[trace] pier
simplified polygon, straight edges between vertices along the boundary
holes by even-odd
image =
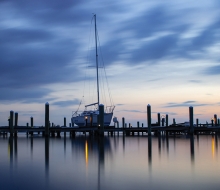
[[[33,116],[30,120],[32,125],[21,126],[18,125],[18,113],[16,112],[10,111],[10,116],[8,126],[0,126],[0,135],[4,136],[9,134],[10,136],[15,137],[20,133],[25,133],[29,136],[33,136],[34,134],[41,135],[44,137],[61,137],[61,133],[66,137],[67,132],[70,137],[75,137],[79,133],[83,133],[84,135],[97,136],[112,135],[110,136],[117,135],[129,136],[140,135],[145,135],[149,136],[154,135],[156,136],[161,135],[188,135],[211,134],[220,134],[220,127],[219,120],[215,113],[212,121],[211,119],[211,123],[199,124],[199,120],[196,118],[196,124],[193,123],[193,107],[189,107],[189,123],[183,123],[177,124],[174,118],[172,125],[168,125],[168,115],[164,116],[163,114],[161,117],[159,112],[158,115],[158,120],[155,124],[151,122],[151,107],[149,104],[147,107],[147,120],[148,126],[144,127],[144,124],[140,128],[140,124],[141,123],[137,122],[137,126],[133,126],[125,124],[125,117],[122,118],[122,124],[121,128],[117,122],[117,126],[104,126],[103,116],[104,110],[104,105],[100,105],[100,118],[101,124],[98,126],[94,126],[91,124],[87,124],[83,127],[71,127],[71,123],[69,127],[66,126],[66,118],[64,118],[64,123],[63,127],[51,125],[49,118],[49,103],[45,103],[45,126],[33,126]]]

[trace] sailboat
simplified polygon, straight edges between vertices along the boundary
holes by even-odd
[[[99,126],[99,107],[100,103],[99,86],[99,68],[98,57],[97,38],[97,33],[96,18],[96,14],[93,14],[94,18],[95,36],[95,43],[96,61],[96,77],[97,95],[97,102],[85,105],[85,110],[81,113],[78,112],[78,110],[74,112],[73,112],[71,120],[73,126],[77,125],[79,127],[86,127]],[[106,106],[104,112],[104,126],[109,126],[111,122],[115,106],[113,105],[109,106]],[[91,109],[91,107],[96,107],[93,109]]]

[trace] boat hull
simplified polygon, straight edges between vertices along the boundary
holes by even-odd
[[[89,115],[82,115],[74,116],[71,118],[72,126],[77,125],[78,127],[93,126],[98,126],[98,115],[96,114],[91,114]],[[104,126],[109,126],[110,124],[112,119],[113,113],[104,113]]]

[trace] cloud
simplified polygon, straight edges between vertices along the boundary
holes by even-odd
[[[204,106],[208,106],[211,104],[204,104],[198,103],[195,101],[186,101],[181,103],[177,103],[171,102],[166,104],[168,105],[163,106],[164,108],[173,107],[188,107],[192,106],[193,107]]]
[[[123,110],[121,111],[127,112],[140,113],[146,113],[146,111],[133,110]]]
[[[205,69],[204,74],[209,75],[219,75],[220,73],[220,65],[215,65],[217,66],[212,66]]]
[[[30,103],[37,102],[42,103],[43,99],[50,91],[47,89],[40,88],[36,89],[35,88],[27,89],[17,89],[5,88],[1,88],[0,98],[0,102],[3,103],[7,103],[7,101],[18,101],[26,103]]]
[[[74,99],[74,100],[60,101],[53,102],[52,105],[56,105],[60,107],[66,107],[70,106],[79,105],[80,101],[79,99]]]
[[[202,81],[200,80],[189,80],[190,83],[202,83]]]
[[[124,104],[116,104],[116,106],[122,106],[126,104]]]

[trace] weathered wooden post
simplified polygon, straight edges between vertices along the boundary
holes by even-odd
[[[33,117],[30,118],[31,124],[31,128],[33,128]]]
[[[66,117],[64,117],[64,127],[66,127]]]
[[[103,104],[99,104],[99,121],[100,125],[99,134],[100,136],[104,136],[104,105]]]
[[[122,117],[122,125],[123,131],[123,135],[125,135],[125,119],[126,118]]]
[[[87,115],[86,117],[85,115],[85,125],[87,128],[88,119]]]
[[[194,134],[194,130],[193,119],[193,108],[191,105],[189,108],[189,114],[190,128],[190,134]]]
[[[148,103],[147,108],[147,114],[148,128],[148,136],[151,136],[151,107]]]
[[[214,114],[214,123],[216,127],[217,125],[217,114]]]
[[[45,137],[48,137],[49,135],[49,124],[50,126],[49,121],[49,104],[48,101],[45,105]]]
[[[29,123],[26,123],[26,127],[28,128],[29,127]],[[29,133],[30,132],[26,132],[27,138]]]
[[[18,130],[16,129],[18,125],[18,114],[19,113],[15,112],[15,129]],[[17,132],[18,131],[14,132],[14,136],[17,137]]]
[[[197,117],[196,121],[196,125],[198,128],[199,124],[199,119]]]
[[[168,119],[168,114],[166,114],[166,127],[168,127],[168,122],[169,124]]]
[[[33,128],[33,117],[31,117],[30,120],[31,124],[31,128]],[[33,131],[30,132],[31,136],[33,136]]]
[[[144,125],[142,122],[142,129]],[[143,132],[142,130],[142,134],[143,136]]]
[[[13,118],[14,112],[12,111],[10,111],[10,127],[9,125],[10,132],[10,136],[13,136],[14,130],[13,122]]]
[[[158,118],[158,123],[157,121],[158,125],[159,127],[160,125],[160,121],[161,117],[160,119],[160,113],[157,114]]]
[[[164,127],[165,119],[166,118],[162,117],[162,127]]]

